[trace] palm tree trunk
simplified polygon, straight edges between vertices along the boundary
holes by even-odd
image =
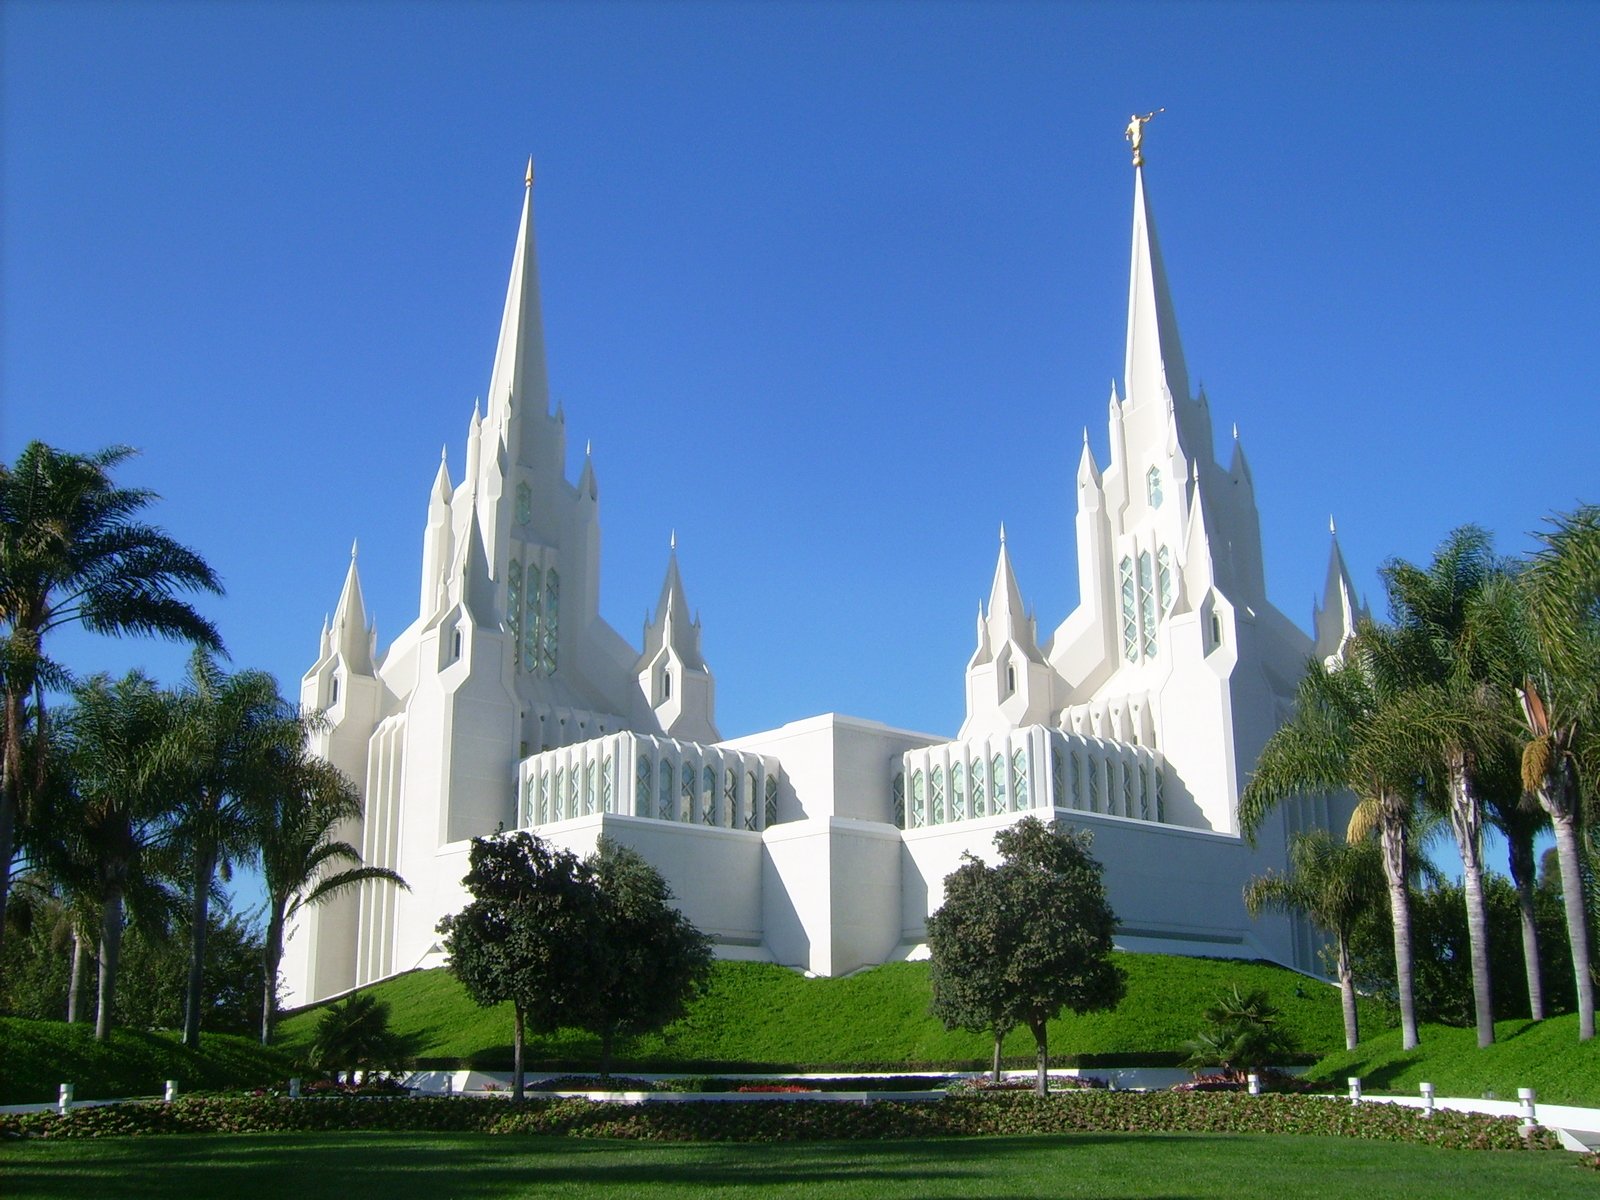
[[[1509,868],[1517,899],[1521,924],[1522,943],[1531,1020],[1543,1020],[1545,1016],[1535,903],[1535,884],[1534,839],[1531,832],[1508,836]]]
[[[997,1025],[994,1030],[994,1037],[992,1071],[991,1079],[997,1085],[1001,1079],[1002,1048],[1005,1034]]]
[[[268,926],[263,948],[263,1004],[261,1030],[261,1045],[270,1045],[276,1017],[278,972],[281,960],[284,920],[281,904],[275,902],[270,905]]]
[[[1045,1097],[1048,1093],[1048,1039],[1047,1022],[1042,1018],[1029,1023],[1036,1040],[1036,1094]]]
[[[100,966],[95,1034],[96,1042],[105,1042],[110,1036],[112,1011],[123,930],[123,896],[120,888],[115,888],[105,901],[101,939]]]
[[[1412,936],[1407,875],[1406,834],[1403,817],[1386,817],[1381,824],[1380,837],[1384,869],[1388,885],[1393,931],[1397,989],[1401,1020],[1403,1049],[1414,1049],[1419,1042],[1414,998]]]
[[[1593,1039],[1595,1032],[1594,998],[1590,969],[1589,943],[1576,816],[1573,805],[1567,803],[1567,771],[1562,767],[1552,785],[1539,792],[1540,802],[1550,816],[1554,832],[1562,881],[1563,901],[1574,969],[1579,1019],[1579,1041]]]
[[[522,1102],[525,1098],[524,1077],[524,1012],[521,1004],[514,1004],[514,1046],[513,1101]]]
[[[1472,789],[1465,756],[1459,749],[1450,754],[1450,821],[1462,863],[1462,880],[1465,905],[1478,1046],[1482,1048],[1493,1043],[1495,1038],[1490,972],[1488,960],[1488,922],[1483,889],[1482,842],[1482,816],[1480,802]]]
[[[1359,1022],[1354,981],[1350,958],[1348,937],[1341,931],[1337,938],[1337,971],[1341,996],[1341,1002],[1347,1051],[1355,1049],[1359,1042]]]
[[[0,947],[3,947],[6,907],[13,856],[15,852],[15,837],[20,788],[22,717],[22,688],[15,684],[4,691],[4,739],[3,752],[0,756]]]
[[[208,930],[209,890],[215,867],[215,848],[193,847],[194,865],[192,880],[193,895],[192,899],[190,960],[186,993],[183,1044],[191,1048],[199,1048],[205,946]]]
[[[87,955],[85,940],[80,930],[74,925],[72,936],[72,951],[68,993],[66,1022],[70,1024],[77,1024],[83,966]]]

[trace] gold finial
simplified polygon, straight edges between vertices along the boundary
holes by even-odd
[[[1156,115],[1164,111],[1164,107],[1142,115],[1134,114],[1125,130],[1125,139],[1131,143],[1133,165],[1137,168],[1143,166],[1142,145],[1145,125]]]
[[[533,165],[533,157],[530,155],[528,160],[525,177],[525,188],[531,188],[534,180]]]

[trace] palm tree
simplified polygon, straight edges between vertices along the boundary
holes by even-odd
[[[190,884],[191,947],[185,1006],[184,1045],[198,1047],[210,895],[217,876],[230,877],[232,868],[254,857],[256,850],[250,800],[253,790],[264,785],[274,751],[294,751],[305,736],[296,711],[280,696],[276,681],[266,672],[245,671],[229,676],[220,670],[210,652],[198,648],[191,657],[187,680],[179,696],[178,719],[163,749],[180,781],[174,812],[176,840]]]
[[[69,675],[43,652],[46,634],[69,624],[112,635],[147,634],[186,639],[220,652],[222,644],[216,629],[178,594],[222,591],[216,575],[200,556],[137,517],[157,497],[149,490],[116,487],[109,472],[133,454],[129,447],[112,447],[90,455],[64,453],[35,440],[25,447],[13,467],[0,466],[0,681],[3,721],[0,725],[0,938],[25,781],[22,751],[26,708],[31,701],[36,732],[44,732],[43,687],[68,682]],[[35,783],[42,774],[47,738],[36,736],[37,757],[31,768]]]
[[[1359,1041],[1358,1015],[1349,941],[1357,920],[1381,900],[1384,888],[1382,866],[1375,845],[1369,840],[1352,843],[1337,840],[1325,830],[1313,830],[1290,838],[1288,874],[1269,872],[1251,879],[1244,888],[1244,902],[1252,917],[1268,910],[1301,913],[1335,941],[1336,972],[1340,988],[1347,1049],[1354,1049]]]
[[[1413,979],[1409,885],[1411,828],[1416,804],[1427,782],[1418,772],[1431,722],[1408,709],[1381,667],[1388,655],[1373,646],[1392,633],[1366,622],[1331,666],[1313,658],[1298,688],[1294,715],[1269,738],[1239,803],[1240,828],[1249,839],[1279,802],[1294,797],[1355,792],[1358,802],[1347,836],[1349,841],[1360,841],[1377,829],[1393,927],[1403,1049],[1418,1045]]]
[[[1551,528],[1537,535],[1541,543],[1520,575],[1528,620],[1527,671],[1517,690],[1525,729],[1521,776],[1524,788],[1535,796],[1549,820],[1555,837],[1576,986],[1580,1040],[1590,1040],[1596,1031],[1581,846],[1585,786],[1600,778],[1600,506],[1591,505],[1551,519]]]
[[[66,786],[51,789],[52,810],[44,823],[56,831],[40,858],[68,892],[91,896],[101,912],[99,984],[95,1036],[101,1042],[109,1037],[123,932],[129,905],[148,919],[171,907],[171,896],[157,875],[157,858],[171,831],[170,792],[152,752],[173,721],[175,702],[140,673],[134,672],[115,682],[98,675],[74,690],[74,702],[61,721]]]
[[[257,795],[255,830],[267,900],[267,925],[264,947],[264,996],[261,1042],[269,1044],[276,1016],[276,994],[287,921],[301,910],[367,880],[385,880],[405,889],[408,885],[397,873],[384,867],[364,866],[358,849],[337,836],[339,826],[361,817],[361,802],[353,784],[334,765],[300,748],[279,758],[272,783]]]
[[[1497,605],[1480,603],[1489,582],[1499,572],[1488,533],[1470,524],[1452,531],[1425,569],[1398,559],[1388,561],[1382,569],[1396,636],[1375,642],[1375,649],[1394,651],[1387,666],[1396,672],[1395,689],[1417,688],[1409,703],[1443,736],[1435,748],[1443,770],[1445,810],[1461,861],[1478,1046],[1493,1044],[1494,1030],[1482,848],[1484,813],[1478,778],[1480,763],[1504,737],[1503,705],[1497,705],[1492,680],[1495,664],[1485,651],[1501,642],[1496,630],[1479,630],[1478,625],[1499,615]]]

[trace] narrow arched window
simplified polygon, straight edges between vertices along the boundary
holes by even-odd
[[[1157,653],[1157,619],[1151,554],[1147,550],[1139,555],[1138,589],[1141,621],[1143,628],[1143,652],[1146,658],[1154,658]]]
[[[554,787],[553,804],[551,819],[558,821],[567,815],[565,808],[566,788],[566,772],[564,767],[557,767],[554,776]]]
[[[543,662],[546,676],[553,675],[558,667],[560,583],[558,572],[552,567],[546,574],[543,622],[544,631]]]
[[[1006,811],[1006,762],[1003,755],[996,753],[990,762],[990,781],[994,813],[1002,813]]]
[[[519,674],[522,669],[522,664],[520,651],[521,633],[524,618],[522,598],[523,571],[519,559],[511,559],[507,576],[507,618],[514,668]]]
[[[984,761],[980,758],[972,763],[971,771],[972,793],[972,812],[975,817],[981,817],[987,814],[986,787],[986,774]]]
[[[1060,748],[1052,747],[1052,774],[1051,779],[1053,796],[1052,807],[1068,807],[1065,790],[1064,754]]]
[[[708,765],[702,771],[702,819],[705,824],[713,826],[719,824],[717,807],[716,776],[714,768]]]
[[[539,652],[542,634],[543,589],[541,569],[536,565],[530,564],[526,571],[525,610],[520,651],[522,667],[528,673],[533,674],[539,669]]]
[[[776,777],[770,775],[765,779],[764,790],[764,825],[769,827],[778,823],[778,781]]]
[[[1159,600],[1162,611],[1165,612],[1171,608],[1173,599],[1173,576],[1170,551],[1164,544],[1157,551],[1157,572]]]
[[[723,823],[730,828],[737,828],[739,803],[738,780],[739,776],[736,767],[727,767],[724,773],[724,809],[722,815],[725,819]]]
[[[1136,662],[1138,655],[1138,625],[1135,604],[1135,589],[1133,559],[1129,556],[1123,556],[1119,565],[1120,603],[1121,629],[1124,656],[1128,662]]]
[[[747,806],[744,811],[743,825],[745,829],[753,831],[757,828],[756,806],[758,793],[757,786],[757,774],[752,770],[746,773],[746,786]]]
[[[1014,666],[1008,665],[1006,669],[1006,679],[1007,695],[1009,696],[1014,694],[1016,690],[1016,674]]]
[[[330,685],[330,705],[337,704],[339,699],[339,679],[336,674],[331,678]]]
[[[966,788],[964,763],[958,762],[951,767],[950,786],[951,820],[958,821],[966,817]]]
[[[670,668],[663,668],[662,674],[661,693],[661,697],[663,702],[671,698],[672,692],[672,678]]]
[[[912,827],[920,827],[924,825],[926,813],[925,804],[925,785],[923,772],[919,769],[912,773],[910,795],[910,823]]]
[[[1014,811],[1020,811],[1029,807],[1028,771],[1027,755],[1025,750],[1019,749],[1014,753],[1012,763],[1012,790],[1013,800],[1012,807]]]
[[[636,777],[635,815],[647,818],[650,814],[651,788],[653,777],[653,766],[648,756],[641,753],[637,758]]]
[[[673,773],[672,765],[663,758],[659,768],[658,805],[658,819],[669,821],[675,819],[674,804]]]
[[[452,651],[452,656],[453,660],[458,660],[462,652],[462,633],[457,629],[453,634]]]
[[[932,771],[930,779],[930,807],[931,811],[930,824],[942,824],[945,820],[945,779],[943,767],[935,767]]]
[[[1146,478],[1147,490],[1147,498],[1151,508],[1156,509],[1160,508],[1163,501],[1163,497],[1161,473],[1158,467],[1153,466],[1148,469]]]
[[[685,762],[681,769],[681,810],[679,815],[681,822],[692,822],[695,818],[695,806],[696,791],[695,787],[696,767],[693,762]]]

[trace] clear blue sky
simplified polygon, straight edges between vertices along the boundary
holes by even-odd
[[[1330,511],[1359,584],[1380,608],[1376,568],[1390,554],[1422,559],[1453,525],[1476,520],[1516,552],[1547,513],[1596,499],[1600,238],[1596,237],[1599,5],[1531,4],[71,3],[5,2],[0,162],[0,453],[9,462],[29,438],[83,451],[122,441],[144,452],[120,477],[163,494],[154,517],[211,559],[229,588],[213,612],[238,665],[271,669],[292,692],[337,594],[352,538],[383,643],[414,617],[426,493],[444,443],[458,472],[473,398],[486,388],[529,152],[538,161],[537,208],[552,391],[566,404],[573,476],[592,438],[604,529],[602,613],[632,640],[659,586],[671,528],[718,682],[720,727],[730,737],[829,709],[953,735],[976,603],[987,591],[1002,518],[1026,598],[1049,629],[1076,603],[1072,487],[1082,428],[1104,461],[1106,395],[1122,361],[1132,177],[1121,132],[1130,112],[1166,106],[1147,136],[1148,178],[1191,372],[1208,389],[1221,447],[1236,421],[1257,480],[1270,595],[1304,625],[1324,574]],[[156,644],[72,639],[56,646],[78,671],[139,666],[175,682],[183,652]]]

